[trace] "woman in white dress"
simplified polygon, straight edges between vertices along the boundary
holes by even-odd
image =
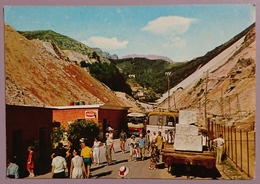
[[[95,138],[94,141],[92,149],[93,153],[94,166],[95,165],[99,165],[100,163],[100,148],[103,144],[97,139],[99,138]]]
[[[72,154],[74,156],[71,160],[70,174],[70,178],[84,178],[84,175],[86,178],[86,171],[84,163],[83,158],[79,156],[79,152],[80,153],[78,149],[73,149]]]

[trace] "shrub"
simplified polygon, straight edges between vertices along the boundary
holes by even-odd
[[[58,127],[53,128],[53,130],[51,135],[51,139],[53,148],[55,148],[62,138],[63,136],[64,131],[65,133],[65,128],[62,126]]]
[[[82,138],[87,138],[87,142],[90,144],[92,144],[94,140],[94,138],[98,136],[99,132],[99,128],[97,124],[92,120],[88,120],[82,119],[81,120],[77,120],[70,124],[68,128],[68,130],[69,138],[72,143],[78,143],[79,139]]]

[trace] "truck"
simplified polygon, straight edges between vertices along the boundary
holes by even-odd
[[[128,121],[127,126],[127,133],[130,135],[135,135],[137,136],[141,134],[139,133],[145,133],[145,128],[146,114],[138,112],[134,112],[127,114]]]
[[[174,144],[165,144],[163,150],[162,157],[165,167],[167,167],[169,172],[174,175],[185,174],[189,178],[191,174],[198,176],[199,175],[204,176],[208,176],[215,178],[219,176],[219,171],[218,173],[215,166],[216,162],[216,159],[213,153],[209,150],[205,151],[202,150],[202,139],[200,134],[199,136],[199,129],[196,123],[198,115],[197,111],[187,110],[179,110],[179,123],[176,125],[174,141]]]

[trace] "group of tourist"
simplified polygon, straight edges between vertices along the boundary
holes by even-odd
[[[100,148],[103,144],[102,142],[97,139],[99,138],[95,138],[93,143],[92,146],[88,145],[86,139],[83,138],[79,140],[79,142],[80,146],[70,144],[70,146],[69,147],[63,146],[63,144],[61,141],[59,144],[52,155],[52,164],[51,162],[52,169],[51,174],[52,178],[63,178],[67,177],[72,178],[89,178],[90,174],[90,168],[93,162],[94,165],[99,165],[100,161]]]
[[[68,141],[66,133],[51,155],[52,162],[51,176],[53,178],[90,178],[90,168],[92,164],[95,166],[100,164],[100,149],[103,145],[105,148],[105,157],[108,165],[112,165],[112,155],[114,152],[113,130],[110,129],[105,135],[106,139],[104,143],[95,138],[93,143],[90,145],[87,144],[86,139],[83,138],[79,140],[79,145],[73,145]],[[144,136],[141,132],[138,139],[133,135],[131,136],[129,142],[126,133],[122,128],[119,137],[121,153],[124,154],[126,150],[126,143],[128,143],[130,156],[128,161],[144,160],[146,154],[150,159],[149,169],[157,169],[157,165],[164,146],[168,144],[174,144],[174,132],[171,130],[165,130],[163,134],[160,131],[151,133],[149,129]],[[14,159],[7,159],[7,178],[19,178],[19,166],[16,164]],[[28,150],[27,164],[26,164],[29,175],[28,177],[34,177],[33,147],[29,145]],[[216,143],[217,153],[216,162],[220,164],[223,151],[224,140],[221,133],[220,136],[212,141]],[[202,151],[208,151],[209,147],[209,139],[206,131],[202,131]]]
[[[143,161],[145,156],[145,154],[149,156],[151,161],[149,168],[150,169],[156,169],[157,164],[159,161],[159,157],[162,153],[163,146],[167,144],[173,144],[174,142],[174,135],[173,131],[167,130],[166,129],[163,135],[160,131],[151,133],[148,129],[145,135],[141,134],[143,133],[140,134],[138,139],[133,135],[132,135],[128,145],[129,145],[130,155],[129,161],[137,161],[138,157],[139,158]]]

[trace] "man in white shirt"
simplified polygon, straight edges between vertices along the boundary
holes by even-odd
[[[105,154],[107,162],[107,165],[111,165],[112,163],[112,159],[111,150],[113,146],[113,140],[109,137],[109,133],[106,133],[106,136],[105,149],[106,147]]]
[[[206,132],[204,131],[202,131],[201,140],[202,138],[202,150],[204,151],[208,151],[208,143],[209,139]]]
[[[223,136],[221,133],[218,138],[217,138],[212,141],[217,143],[217,152],[216,163],[220,163],[221,162],[221,158],[223,153],[224,146],[225,140],[224,142]]]
[[[174,135],[175,137],[174,132],[172,129],[169,133],[169,135],[168,139],[167,144],[174,144]]]
[[[7,177],[10,178],[19,178],[19,166],[15,163],[15,159],[13,157],[12,159],[8,159],[7,162]]]

